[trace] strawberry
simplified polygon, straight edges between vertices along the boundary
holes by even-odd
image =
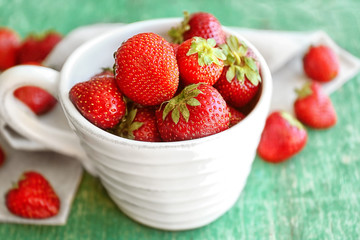
[[[235,125],[239,122],[245,118],[245,115],[241,112],[236,109],[235,108],[228,105],[228,108],[230,116],[230,120],[229,127],[231,127]]]
[[[178,47],[179,49],[179,44],[174,43],[170,43],[170,44],[172,47],[174,51],[175,57],[177,55]]]
[[[39,116],[44,114],[52,110],[57,103],[57,100],[49,93],[45,90],[39,87],[33,86],[24,86],[19,88],[18,88],[13,92],[14,96],[30,108],[35,114]]]
[[[181,43],[185,41],[194,37],[200,37],[206,39],[213,38],[218,45],[225,43],[226,35],[222,28],[221,24],[216,17],[209,13],[203,12],[197,12],[190,15],[188,12],[184,12],[184,19],[179,26],[171,28],[168,34],[170,35],[175,43]]]
[[[297,118],[304,124],[317,129],[329,128],[335,125],[337,121],[337,115],[330,98],[323,91],[320,84],[316,82],[308,82],[299,90],[297,90],[298,97],[294,103],[294,110]]]
[[[0,167],[4,164],[6,156],[4,151],[2,147],[0,145]]]
[[[185,85],[194,84],[202,82],[207,84],[212,85],[217,81],[221,74],[223,69],[223,61],[226,57],[225,56],[220,49],[215,47],[216,43],[214,39],[205,39],[198,37],[194,37],[194,38],[187,40],[180,45],[177,52],[177,60],[179,68],[180,76],[182,80]]]
[[[62,35],[54,31],[50,31],[41,35],[37,35],[31,34],[26,37],[22,43],[18,53],[17,61],[19,65],[27,62],[38,62],[40,63],[44,61],[47,56],[51,51],[62,39]]]
[[[321,82],[328,82],[335,78],[338,74],[340,67],[339,61],[337,56],[335,52],[330,47],[323,45],[319,45],[317,46],[310,46],[307,53],[303,56],[303,68],[307,76],[312,79]]]
[[[129,108],[128,113],[123,119],[123,120],[119,126],[115,131],[116,135],[130,139],[141,141],[156,142],[160,142],[161,140],[160,134],[157,128],[155,114],[155,109],[151,107],[137,107],[133,106]]]
[[[179,73],[175,55],[172,46],[162,37],[154,33],[141,33],[132,37],[123,43],[118,49],[115,54],[115,74],[117,85],[123,94],[133,101],[142,105],[149,106],[159,105],[164,101],[171,99],[174,95],[178,87],[179,81]]]
[[[122,94],[116,85],[114,75],[110,72],[106,72],[102,74],[97,74],[87,81],[78,83],[71,88],[69,95],[71,101],[85,118],[98,127],[105,129],[113,128],[119,123],[121,118],[125,115],[126,105]]]
[[[217,90],[213,87],[209,85],[200,83],[186,86],[181,93],[169,101],[163,103],[160,108],[156,112],[157,123],[160,134],[163,141],[179,141],[199,138],[211,135],[228,129],[229,125],[229,112],[226,103]]]
[[[307,132],[301,123],[295,118],[288,113],[283,111],[275,111],[269,115],[266,121],[264,129],[261,136],[257,151],[261,158],[267,162],[278,163],[286,160],[293,156],[302,150],[306,144],[307,140]]]
[[[0,30],[0,71],[3,71],[17,64],[16,63],[17,52],[20,45],[20,38],[16,32],[11,29],[3,27],[1,27]]]
[[[17,186],[9,190],[6,194],[5,198],[7,207],[9,211],[16,215],[24,218],[39,219],[48,218],[57,215],[59,211],[60,207],[60,200],[56,193],[51,185],[44,176],[39,173],[32,171],[28,171],[23,174],[17,184]]]
[[[259,90],[261,81],[259,70],[259,66],[252,52],[244,43],[240,43],[236,36],[230,36],[227,40],[226,44],[222,45],[221,46],[226,57],[224,69],[220,77],[214,86],[222,95],[227,103],[237,108],[243,107],[253,99]]]

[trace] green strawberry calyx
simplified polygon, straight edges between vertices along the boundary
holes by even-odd
[[[311,88],[311,82],[307,82],[299,89],[295,89],[296,94],[297,92],[298,99],[301,99],[311,95],[312,93],[313,95],[313,92]]]
[[[165,119],[171,111],[171,117],[174,123],[176,124],[178,123],[180,119],[180,114],[184,118],[187,123],[189,121],[190,113],[188,109],[187,105],[192,106],[198,106],[202,104],[195,98],[201,93],[203,93],[198,88],[198,86],[203,83],[199,83],[197,84],[192,84],[187,86],[183,89],[181,93],[176,96],[168,101],[164,102],[165,105],[162,117],[164,121]]]
[[[134,140],[135,138],[134,134],[133,133],[134,131],[139,129],[144,123],[142,122],[134,122],[137,113],[137,109],[131,101],[127,104],[131,106],[127,108],[125,116],[122,118],[120,123],[117,127],[115,131],[115,134],[121,137],[122,137]]]
[[[186,31],[190,30],[189,19],[190,21],[190,16],[188,12],[186,11],[184,11],[184,19],[180,24],[180,25],[176,27],[172,27],[168,32],[168,35],[172,38],[172,42],[177,44],[181,44],[184,40],[183,35]]]
[[[186,55],[189,56],[193,54],[198,54],[198,63],[200,66],[209,65],[213,63],[218,64],[216,65],[221,65],[219,59],[222,60],[226,60],[226,56],[225,55],[221,49],[216,47],[216,43],[215,39],[209,38],[210,39],[206,39],[199,37],[193,37],[190,48]]]
[[[289,113],[287,112],[284,111],[280,112],[280,114],[290,125],[295,127],[301,130],[304,129],[305,129],[302,123],[294,117]]]
[[[261,78],[259,72],[259,70],[254,59],[250,57],[246,56],[248,48],[244,42],[240,42],[237,37],[232,35],[226,39],[226,43],[221,45],[220,46],[226,56],[226,59],[224,63],[225,66],[229,66],[228,70],[226,73],[226,78],[229,83],[236,77],[241,82],[245,82],[245,76],[255,87],[261,82]]]

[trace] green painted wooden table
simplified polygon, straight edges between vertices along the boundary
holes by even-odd
[[[181,232],[166,232],[145,227],[131,220],[122,213],[109,198],[98,179],[85,174],[75,198],[68,222],[65,226],[44,226],[5,224],[0,224],[0,239],[170,239],[338,239],[360,239],[360,76],[359,74],[331,96],[339,117],[337,126],[329,130],[319,131],[309,130],[309,140],[307,146],[299,155],[284,163],[276,165],[270,165],[256,157],[245,189],[233,208],[214,223],[199,229]],[[218,1],[200,0],[196,1],[186,0],[163,1],[159,0],[103,0],[64,0],[60,1],[22,0],[0,0],[0,24],[14,28],[23,36],[32,31],[38,32],[52,28],[66,34],[73,29],[82,25],[101,22],[132,22],[151,18],[174,17],[181,17],[183,10],[212,12],[224,25],[276,30],[325,30],[340,46],[360,58],[360,1],[354,0],[294,0],[290,1],[284,0],[228,0]]]

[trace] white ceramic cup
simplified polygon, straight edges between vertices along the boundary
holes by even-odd
[[[60,73],[54,70],[37,66],[17,66],[2,73],[0,77],[0,99],[2,106],[0,113],[4,121],[27,138],[43,144],[48,148],[80,159],[88,171],[98,175],[110,196],[123,212],[133,219],[143,224],[156,228],[168,230],[183,230],[201,227],[215,220],[231,208],[238,198],[244,186],[252,164],[269,109],[272,90],[272,78],[268,67],[264,59],[254,46],[241,36],[225,27],[227,33],[235,35],[249,46],[257,56],[261,66],[262,84],[261,95],[255,107],[240,123],[225,131],[214,135],[194,140],[174,142],[141,142],[118,137],[98,128],[85,119],[78,111],[69,99],[69,91],[76,83],[85,81],[104,67],[110,67],[114,64],[113,54],[123,41],[140,32],[154,32],[168,39],[166,31],[180,23],[181,19],[157,19],[130,24],[100,36],[82,45],[66,61]],[[59,123],[46,122],[17,106],[20,105],[13,96],[13,90],[24,85],[37,85],[49,91],[57,97],[70,127],[59,127]]]

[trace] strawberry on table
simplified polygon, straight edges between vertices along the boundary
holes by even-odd
[[[62,39],[62,35],[55,31],[50,31],[41,35],[37,35],[33,34],[28,35],[23,41],[18,52],[17,63],[21,64],[29,62],[35,62],[42,63],[51,51]]]
[[[259,155],[263,160],[268,162],[277,163],[282,162],[290,158],[302,150],[306,144],[307,140],[307,131],[303,126],[298,120],[288,113],[283,111],[275,111],[269,115],[266,121],[257,150]]]
[[[43,89],[39,87],[33,86],[24,86],[16,89],[13,94],[18,99],[31,109],[35,114],[39,116],[44,114],[52,110],[57,103],[57,100],[50,93]]]
[[[129,103],[130,107],[128,107],[128,113],[124,117],[119,125],[115,130],[115,134],[122,137],[135,140],[141,141],[156,142],[160,142],[161,140],[160,134],[157,127],[155,115],[155,108],[151,107],[147,107],[137,106],[134,104]]]
[[[317,46],[310,46],[307,53],[303,56],[303,68],[307,76],[312,79],[321,82],[328,82],[335,78],[339,74],[340,66],[339,61],[337,56],[333,49],[327,46],[323,45],[319,45]]]
[[[221,24],[216,17],[209,13],[203,12],[197,12],[190,15],[188,12],[184,12],[184,19],[179,26],[171,28],[169,34],[172,38],[174,43],[181,43],[185,41],[194,37],[201,37],[205,39],[213,38],[218,45],[225,43],[226,35],[222,28]]]
[[[194,38],[187,40],[180,45],[177,52],[177,60],[181,79],[185,85],[194,84],[202,82],[207,84],[212,85],[217,81],[221,74],[224,66],[223,61],[226,57],[225,56],[220,49],[216,47],[216,43],[214,39],[205,39],[198,37],[194,37]]]
[[[95,75],[88,81],[78,83],[71,88],[69,95],[71,101],[85,118],[98,127],[105,129],[113,128],[119,123],[121,118],[125,115],[126,109],[126,104],[121,93],[116,85],[114,75],[110,72],[107,72]]]
[[[17,52],[20,45],[20,38],[17,33],[13,30],[5,27],[1,27],[0,30],[0,71],[3,71],[15,65],[16,65]]]
[[[211,135],[225,130],[229,128],[229,113],[226,102],[224,100],[216,89],[209,85],[200,83],[186,86],[181,93],[169,101],[165,102],[161,105],[161,108],[156,111],[156,116],[158,128],[163,141],[179,141],[199,138]]]
[[[297,118],[304,124],[310,127],[318,129],[329,128],[335,125],[337,121],[337,115],[330,98],[323,91],[320,84],[316,82],[307,82],[302,88],[297,90],[298,97],[294,103],[294,110]]]
[[[8,191],[5,196],[6,206],[10,212],[16,215],[24,218],[39,219],[48,218],[57,215],[59,211],[60,207],[60,200],[58,196],[51,185],[45,177],[41,174],[37,172],[33,171],[29,171],[23,173],[18,182],[16,186]]]
[[[222,95],[227,103],[237,108],[243,107],[253,99],[259,90],[261,81],[261,77],[259,71],[259,63],[254,59],[252,51],[243,43],[240,43],[237,37],[231,36],[227,39],[226,44],[221,45],[223,51],[226,56],[226,60],[224,61],[225,67],[220,77],[214,86]]]
[[[130,38],[119,47],[115,54],[115,72],[116,82],[119,88],[124,95],[133,101],[142,105],[149,106],[154,106],[159,104],[172,98],[177,90],[179,82],[179,72],[174,51],[170,43],[160,36],[154,33],[140,33]]]

